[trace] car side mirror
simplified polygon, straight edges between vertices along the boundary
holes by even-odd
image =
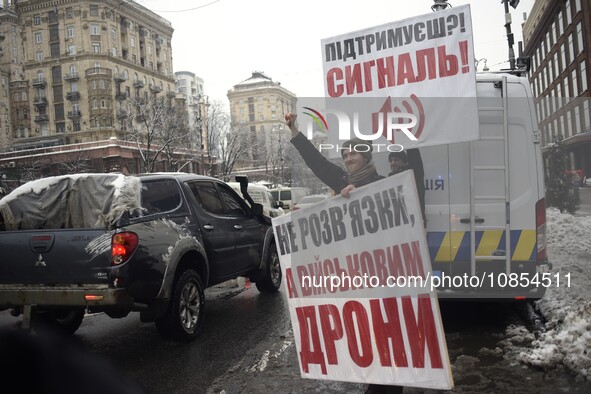
[[[275,208],[283,208],[284,206],[283,202],[281,201],[276,201],[275,204]]]

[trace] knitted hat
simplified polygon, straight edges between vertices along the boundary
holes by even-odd
[[[406,163],[408,163],[408,157],[406,152],[404,151],[399,151],[397,152],[390,152],[388,159],[389,161],[393,159],[394,158],[398,158],[402,160]]]
[[[373,146],[371,142],[355,137],[343,143],[342,145],[341,156],[346,151],[351,151],[356,152],[362,155],[368,162],[372,161],[372,156]]]

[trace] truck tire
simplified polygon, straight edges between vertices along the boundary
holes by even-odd
[[[179,276],[175,283],[167,313],[163,317],[156,320],[155,323],[160,334],[164,337],[171,338],[183,342],[188,342],[194,340],[198,335],[201,327],[205,309],[205,300],[203,284],[199,275],[195,270],[188,269]]]
[[[271,243],[268,253],[266,264],[262,278],[256,281],[256,287],[260,292],[275,293],[279,291],[282,279],[282,275],[279,257],[275,244]]]
[[[85,314],[85,309],[62,309],[64,310],[57,309],[55,310],[51,310],[35,312],[32,322],[34,329],[43,331],[44,330],[63,335],[70,336],[74,334],[81,325]]]

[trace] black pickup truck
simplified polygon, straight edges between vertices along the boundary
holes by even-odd
[[[204,314],[204,289],[239,276],[248,276],[262,292],[277,292],[281,283],[281,273],[270,220],[247,194],[247,179],[240,179],[242,192],[248,203],[226,184],[214,178],[183,173],[160,173],[135,176],[115,174],[83,174],[45,178],[27,183],[0,200],[0,310],[11,308],[15,316],[22,314],[24,325],[44,324],[72,334],[78,329],[86,312],[103,312],[114,318],[123,317],[132,311],[140,311],[141,321],[154,321],[160,334],[182,341],[190,341],[197,336]]]

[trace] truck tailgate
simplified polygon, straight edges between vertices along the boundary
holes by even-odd
[[[0,284],[54,285],[67,284],[107,284],[109,273],[111,265],[110,257],[111,235],[104,230],[96,229],[58,229],[60,230],[9,231],[0,233]]]

